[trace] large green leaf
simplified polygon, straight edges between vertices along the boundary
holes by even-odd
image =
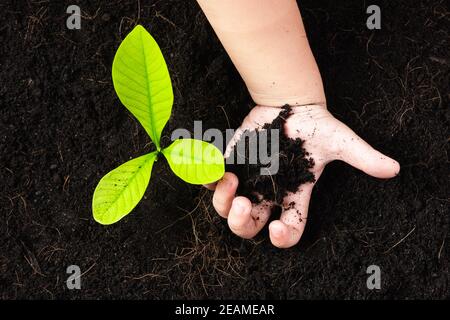
[[[222,153],[212,144],[200,140],[190,139],[179,139],[174,141],[171,145],[162,151],[174,173],[179,177],[185,181],[192,184],[205,184],[214,182],[220,179],[224,174],[224,159]]]
[[[142,26],[138,25],[128,34],[119,47],[115,56],[112,69],[112,75],[114,87],[121,101],[133,115],[137,118],[159,150],[161,133],[170,116],[173,102],[173,93],[169,73],[164,58],[158,45],[153,38]]]
[[[93,211],[94,219],[98,222],[106,225],[114,223],[118,221],[129,213],[136,206],[143,196],[149,182],[153,164],[157,156],[156,151],[131,160],[121,165],[107,174],[101,179],[94,192],[92,207]]]

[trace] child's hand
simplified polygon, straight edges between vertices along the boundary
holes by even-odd
[[[293,114],[288,118],[284,129],[288,137],[299,138],[305,141],[304,148],[314,160],[315,164],[312,170],[317,181],[326,165],[333,160],[342,160],[372,176],[379,178],[390,178],[396,176],[400,169],[398,162],[382,154],[374,149],[359,137],[349,128],[330,114],[325,107],[317,105],[292,107]],[[235,197],[236,190],[238,185],[238,178],[232,173],[227,172],[219,183],[206,186],[215,190],[213,198],[213,204],[216,210],[222,217],[227,218],[230,229],[237,235],[244,238],[252,238],[259,232],[269,219],[272,204],[264,201],[257,205],[252,204],[249,199],[241,196]],[[269,226],[270,240],[276,247],[287,248],[297,244],[304,230],[307,219],[308,209],[313,183],[307,183],[300,186],[299,190],[286,196],[282,205],[283,211],[279,220],[272,221]],[[256,106],[245,119],[227,148],[226,156],[227,156],[243,131],[258,128],[276,118],[282,109],[280,108]],[[288,206],[295,201],[295,207]]]
[[[294,113],[288,120],[285,126],[286,134],[290,137],[305,140],[304,147],[314,160],[315,165],[312,170],[317,181],[326,164],[334,160],[342,160],[370,175],[381,178],[391,178],[399,172],[399,163],[374,150],[350,129],[331,115],[325,108],[319,105],[306,105],[312,102],[326,105],[321,76],[310,48],[297,4],[296,0],[277,1],[241,0],[197,0],[244,80],[253,100],[258,104],[272,107],[256,106],[245,119],[240,130],[253,129],[273,121],[282,109],[275,107],[283,104],[304,105],[293,108]],[[233,232],[244,238],[250,238],[256,235],[267,222],[270,212],[270,204],[264,203],[254,206],[244,197],[235,197],[238,181],[237,176],[227,172],[223,179],[216,184],[207,187],[215,189],[213,204],[220,215],[228,219],[228,223]],[[276,246],[283,248],[291,247],[298,242],[304,230],[313,183],[306,183],[294,194],[288,194],[284,200],[284,209],[280,219],[270,223],[269,228],[271,241]],[[295,208],[290,208],[291,202],[295,202]]]

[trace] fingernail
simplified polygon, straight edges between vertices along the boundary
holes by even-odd
[[[281,237],[283,233],[283,230],[278,226],[273,226],[272,228],[272,232],[273,236],[277,237]]]
[[[239,201],[235,201],[234,204],[238,210],[238,212],[239,214],[243,214],[245,210],[245,208]]]

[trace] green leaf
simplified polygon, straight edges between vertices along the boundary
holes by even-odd
[[[174,173],[179,177],[185,181],[192,184],[205,184],[214,182],[220,179],[224,174],[224,159],[222,153],[212,144],[200,140],[190,139],[179,139],[174,141],[171,145],[162,151]]]
[[[155,144],[158,150],[160,150],[160,139],[161,133],[170,116],[173,102],[173,94],[171,82],[167,66],[158,44],[153,38],[142,26],[138,25],[128,34],[119,47],[115,56],[112,68],[112,75],[114,87],[120,100],[127,108],[139,121]]]
[[[153,152],[131,160],[121,165],[107,174],[101,179],[94,192],[92,207],[94,219],[98,222],[105,225],[115,223],[131,212],[141,199],[148,185],[150,178],[153,164],[157,156],[157,151]]]

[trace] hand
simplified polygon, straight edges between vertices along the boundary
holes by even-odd
[[[396,176],[400,169],[399,163],[374,149],[344,124],[332,116],[324,106],[316,105],[292,107],[292,115],[288,118],[284,128],[287,136],[294,139],[299,138],[305,141],[304,148],[314,160],[315,164],[312,170],[317,181],[327,164],[334,160],[342,160],[374,177],[381,178],[390,178]],[[252,204],[248,198],[240,196],[235,197],[239,179],[233,173],[227,172],[221,180],[215,184],[207,185],[209,189],[214,190],[213,205],[220,216],[227,219],[230,229],[237,235],[243,238],[252,238],[259,232],[268,221],[273,204],[265,200],[258,204]],[[282,203],[283,210],[280,219],[272,221],[269,226],[270,241],[279,248],[288,248],[298,243],[304,230],[307,219],[309,203],[314,183],[307,183],[300,186],[297,192],[287,194]],[[282,108],[255,106],[245,119],[226,149],[225,158],[229,153],[244,130],[254,130],[261,127],[266,123],[270,123],[281,113]],[[295,206],[288,205],[294,202]]]

